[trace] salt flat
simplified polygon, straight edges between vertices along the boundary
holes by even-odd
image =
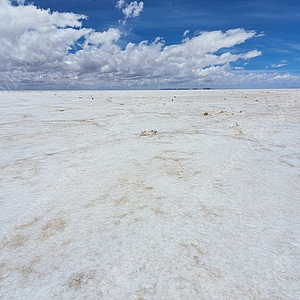
[[[219,90],[215,91],[58,91],[36,92],[0,92],[0,299],[300,299],[300,90]],[[157,134],[141,136],[143,130],[156,130]]]

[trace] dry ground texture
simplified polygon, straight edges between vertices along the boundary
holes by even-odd
[[[273,299],[300,299],[300,102],[300,90],[227,90],[223,91],[96,91],[0,92],[0,299]]]

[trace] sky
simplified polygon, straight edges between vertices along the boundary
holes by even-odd
[[[183,0],[164,1],[152,0],[137,1],[115,0],[46,0],[18,1],[0,0],[0,90],[61,89],[146,89],[181,88],[300,88],[300,0],[262,0],[258,1],[230,0]]]

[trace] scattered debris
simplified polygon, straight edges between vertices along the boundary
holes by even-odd
[[[59,112],[64,112],[65,110],[66,109],[59,108],[57,109],[55,110]]]
[[[225,114],[227,114],[225,115],[229,114],[226,110],[222,110],[220,111],[214,114],[218,115]]]
[[[243,134],[242,129],[241,131],[240,126],[237,122],[236,125],[228,127],[233,130],[235,136],[242,136]]]
[[[231,115],[234,113],[231,113],[225,110],[222,110],[218,112],[213,113],[216,115]]]
[[[240,129],[236,129],[234,130],[235,132],[235,136],[239,136],[243,135],[243,133]]]
[[[152,136],[157,134],[157,131],[155,130],[151,130],[149,131],[145,130],[141,132],[140,135],[141,136]]]

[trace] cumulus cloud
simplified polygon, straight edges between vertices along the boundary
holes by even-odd
[[[190,38],[186,32],[185,39],[180,44],[166,45],[163,39],[157,37],[154,42],[142,41],[138,43],[128,43],[124,46],[123,34],[119,29],[111,28],[102,32],[98,32],[90,28],[84,28],[82,22],[87,17],[79,14],[55,12],[40,9],[33,5],[25,5],[13,6],[9,0],[0,0],[0,36],[0,89],[45,88],[114,88],[118,87],[127,88],[131,87],[156,88],[175,86],[197,87],[202,86],[227,87],[230,83],[236,87],[246,83],[263,82],[269,78],[269,82],[276,84],[277,81],[296,80],[292,77],[276,75],[268,73],[263,78],[261,74],[242,73],[242,70],[234,69],[231,64],[240,60],[248,61],[262,54],[257,50],[240,53],[229,50],[237,45],[255,37],[255,31],[248,31],[240,28],[223,31],[199,32]],[[128,5],[121,0],[117,4],[124,8]]]
[[[82,20],[86,18],[84,15],[79,15],[71,13],[62,13],[54,12],[52,13],[48,10],[43,10],[31,5],[26,5],[12,6],[9,1],[1,0],[5,5],[0,8],[0,55],[2,68],[15,67],[22,65],[27,64],[29,70],[37,68],[38,65],[52,65],[62,62],[69,49],[74,46],[77,40],[94,31],[90,29],[82,28]]]
[[[92,32],[88,35],[86,35],[86,42],[91,44],[94,45],[108,44],[108,45],[115,41],[119,40],[121,36],[121,32],[117,29],[113,28],[111,28],[107,30],[109,31],[99,32]]]
[[[123,0],[119,0],[116,5],[117,8],[122,9],[123,14],[125,15],[125,19],[134,18],[139,16],[143,10],[144,6],[144,4],[143,2],[139,2],[139,3],[136,1],[130,2],[129,4],[127,3]]]

